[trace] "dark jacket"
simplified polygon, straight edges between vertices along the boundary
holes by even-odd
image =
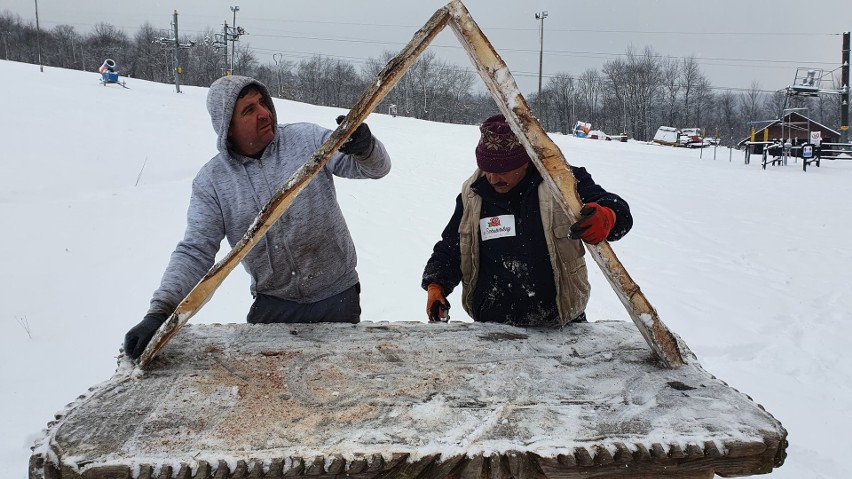
[[[473,183],[471,189],[483,199],[479,219],[509,214],[514,216],[516,232],[514,236],[479,242],[479,278],[474,288],[471,315],[475,321],[500,322],[521,325],[555,323],[558,315],[556,301],[557,288],[545,238],[539,206],[538,188],[543,180],[536,168],[531,166],[525,178],[507,194],[496,193],[484,176]],[[454,213],[436,245],[424,271],[422,285],[425,289],[433,281],[443,287],[445,295],[449,295],[461,280],[459,228],[463,210],[462,196],[458,196]],[[583,203],[596,202],[613,210],[617,221],[607,240],[613,241],[622,237],[633,225],[628,203],[616,195],[608,192],[594,182],[591,176],[583,167],[571,167],[577,182],[577,190]]]

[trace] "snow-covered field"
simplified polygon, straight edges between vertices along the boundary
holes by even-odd
[[[140,320],[175,244],[182,236],[191,180],[198,168],[215,153],[214,136],[205,107],[206,89],[163,85],[128,79],[129,90],[98,84],[99,75],[0,61],[0,219],[4,256],[0,284],[0,457],[6,477],[26,477],[29,448],[56,411],[114,373],[116,355],[125,331]],[[852,232],[852,162],[826,162],[803,173],[799,163],[762,170],[757,161],[744,165],[742,153],[724,149],[699,151],[630,143],[605,142],[553,135],[570,163],[587,167],[599,184],[623,196],[631,205],[636,224],[632,232],[613,248],[669,327],[683,338],[707,370],[766,407],[789,431],[788,459],[773,478],[848,478],[846,434],[852,429],[852,355],[849,345],[852,328],[852,295],[843,293],[852,283],[852,249],[846,245]],[[423,266],[452,211],[461,183],[474,168],[473,149],[478,138],[478,128],[372,115],[367,122],[391,153],[394,165],[390,176],[378,181],[338,180],[338,194],[358,249],[364,321],[424,320],[425,294],[419,286]],[[192,322],[243,322],[251,300],[247,276],[239,267]],[[589,319],[630,319],[593,263]],[[332,128],[340,110],[277,100],[280,121],[312,121]],[[468,320],[458,306],[452,319]],[[458,293],[448,299],[457,306]]]

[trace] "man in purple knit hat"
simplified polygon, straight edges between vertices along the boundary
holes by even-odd
[[[617,195],[608,192],[594,182],[590,174],[582,167],[571,167],[583,205],[580,221],[572,222],[564,212],[553,192],[548,188],[502,114],[489,117],[480,127],[481,136],[475,150],[478,169],[463,185],[452,216],[426,265],[421,286],[427,290],[427,315],[430,322],[447,321],[449,305],[446,297],[462,282],[462,306],[474,321],[543,326],[586,321],[585,311],[590,289],[581,240],[591,244],[618,240],[631,229],[633,221],[628,204]]]

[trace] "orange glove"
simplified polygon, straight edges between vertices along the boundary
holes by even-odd
[[[444,296],[443,289],[438,283],[430,283],[427,289],[427,305],[426,312],[430,322],[447,322],[449,319],[448,310],[450,309],[450,305]]]
[[[573,239],[581,239],[586,242],[594,245],[600,243],[608,237],[615,223],[615,213],[609,208],[592,202],[585,205],[580,212],[581,216],[579,220],[570,227],[570,237]]]

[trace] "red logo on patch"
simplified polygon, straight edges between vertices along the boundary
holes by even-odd
[[[492,227],[499,227],[501,224],[499,217],[492,217],[489,221],[489,226]]]

